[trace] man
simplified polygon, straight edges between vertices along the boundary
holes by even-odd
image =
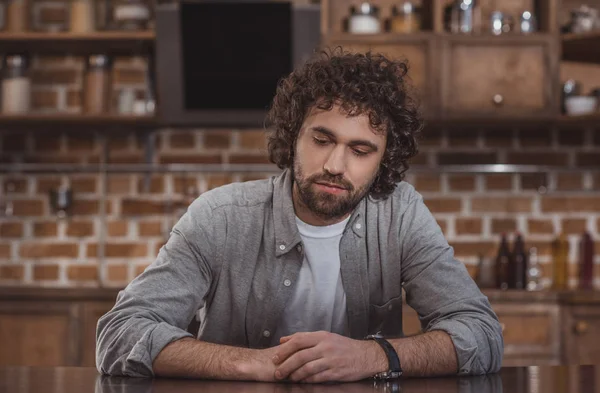
[[[319,56],[291,74],[279,86],[268,117],[270,159],[285,171],[272,179],[224,186],[201,195],[176,225],[154,263],[119,294],[115,307],[99,320],[97,335],[97,368],[104,374],[136,376],[168,376],[269,381],[286,380],[304,382],[353,381],[371,377],[394,378],[403,375],[483,374],[500,370],[503,346],[500,325],[488,302],[454,254],[418,192],[402,181],[409,159],[417,153],[416,138],[423,124],[407,92],[405,63],[392,61],[380,55],[335,53]],[[402,336],[402,287],[406,293],[406,301],[419,313],[424,333],[410,337]],[[184,330],[201,308],[201,325],[197,340]]]

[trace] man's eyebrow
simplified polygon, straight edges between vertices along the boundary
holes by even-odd
[[[370,148],[374,152],[378,151],[378,146],[371,141],[359,139],[360,140],[354,140],[350,141],[348,145],[352,147],[355,146],[366,146]],[[331,130],[323,126],[316,126],[311,129],[325,135],[333,139],[336,139],[335,133]]]

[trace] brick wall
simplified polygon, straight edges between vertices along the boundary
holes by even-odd
[[[539,248],[546,278],[550,276],[550,242],[561,230],[567,234],[571,243],[570,262],[577,261],[577,241],[584,230],[591,230],[596,241],[600,240],[600,173],[577,170],[578,166],[600,165],[600,131],[584,129],[522,131],[498,128],[498,130],[426,131],[420,154],[415,160],[419,170],[409,173],[408,180],[422,193],[459,258],[473,271],[479,252],[490,258],[495,254],[500,233],[519,231],[525,235],[527,244]],[[144,174],[109,174],[106,181],[106,215],[100,214],[102,178],[96,174],[47,175],[0,174],[0,284],[16,285],[95,286],[100,280],[110,286],[123,286],[152,262],[172,226],[190,201],[198,194],[227,183],[267,177],[268,173],[240,174],[205,173],[189,174],[152,174],[148,182]],[[151,161],[159,163],[266,163],[264,133],[259,130],[220,130],[162,130],[154,133],[157,149]],[[95,163],[100,155],[99,136],[84,133],[54,134],[23,132],[3,134],[0,140],[1,158],[4,162],[49,163]],[[549,173],[497,174],[455,174],[438,171],[446,165],[470,163],[544,164],[557,168]],[[108,137],[110,163],[142,163],[144,158],[143,138],[133,134]],[[70,217],[57,219],[49,205],[48,190],[68,183],[74,191],[74,204]]]

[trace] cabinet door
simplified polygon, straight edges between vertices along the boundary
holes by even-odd
[[[359,53],[370,51],[383,54],[393,59],[408,61],[408,81],[412,88],[413,95],[418,99],[424,114],[431,114],[437,106],[435,99],[436,95],[433,90],[436,85],[432,65],[432,59],[435,54],[435,46],[437,42],[429,35],[425,33],[407,36],[397,35],[393,36],[385,35],[378,35],[359,39],[351,35],[334,36],[327,44],[328,47],[333,48],[340,46],[347,51]]]
[[[574,306],[570,310],[565,327],[566,341],[565,351],[566,349],[567,362],[575,364],[596,364],[600,358],[600,340],[597,338],[600,337],[600,307],[596,306]]]
[[[114,306],[114,302],[92,302],[84,304],[83,308],[82,331],[82,349],[81,366],[86,367],[95,367],[96,330],[98,319],[108,312]]]
[[[78,364],[77,351],[79,344],[79,336],[77,316],[77,307],[66,303],[39,302],[33,303],[13,302],[0,304],[0,365],[31,366],[73,366]]]
[[[444,44],[442,71],[442,103],[443,113],[448,116],[489,115],[532,116],[549,115],[555,113],[556,107],[555,91],[558,84],[558,73],[557,60],[553,59],[554,53],[554,41],[550,38],[542,37],[520,37],[508,38],[489,37],[465,39],[464,37],[448,37]]]

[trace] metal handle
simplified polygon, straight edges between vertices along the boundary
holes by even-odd
[[[585,321],[577,321],[574,326],[574,332],[578,335],[582,335],[588,332],[589,328],[589,323]]]
[[[498,107],[503,105],[504,101],[504,99],[502,95],[500,94],[495,94],[492,99],[493,103]]]

